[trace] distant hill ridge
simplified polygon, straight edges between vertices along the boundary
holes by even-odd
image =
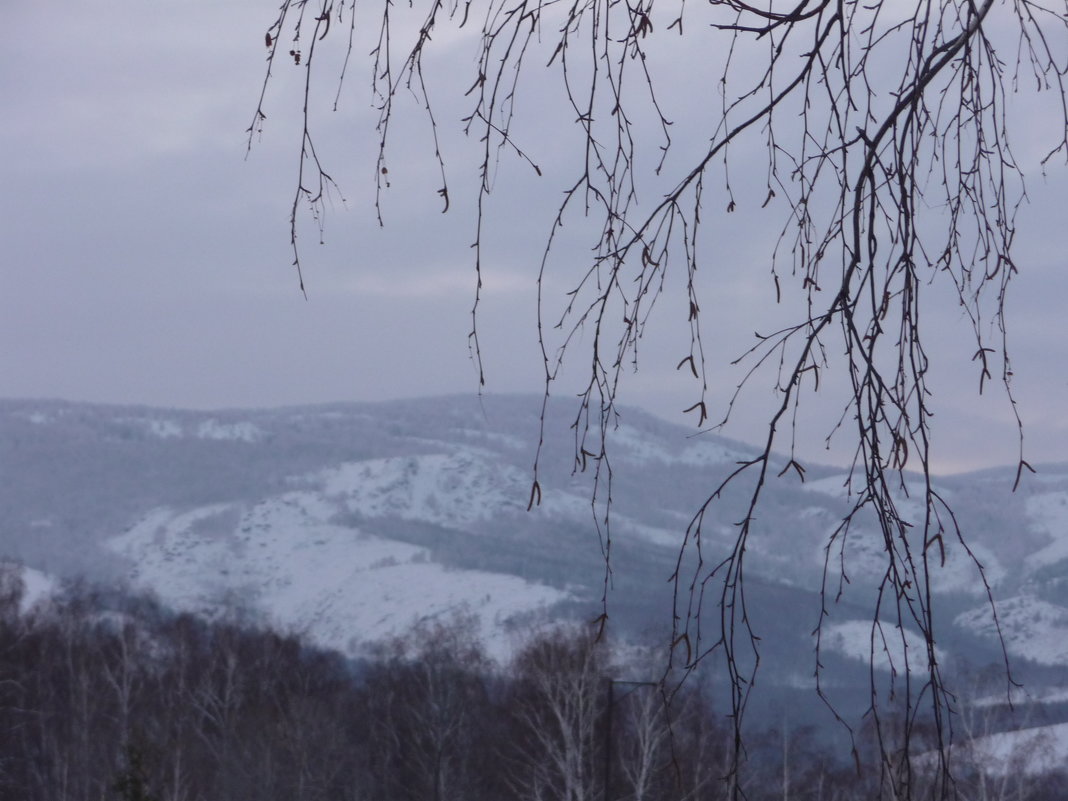
[[[134,588],[152,590],[165,604],[211,616],[234,607],[353,655],[380,638],[400,633],[416,621],[464,610],[476,614],[492,653],[506,654],[518,630],[539,619],[599,614],[605,567],[591,508],[591,472],[574,472],[572,410],[565,401],[551,405],[539,477],[543,503],[527,512],[541,399],[529,396],[453,397],[256,410],[192,411],[45,401],[0,400],[0,553],[53,576],[127,581]],[[718,477],[755,451],[744,444],[674,425],[625,407],[609,441],[613,472],[611,622],[620,637],[664,639],[670,622],[670,577],[685,526]],[[938,479],[998,597],[1009,650],[1042,683],[1064,682],[1068,651],[1068,468],[1050,465],[1013,494],[1010,468]],[[747,555],[754,623],[762,639],[765,682],[786,688],[811,686],[814,662],[812,632],[818,617],[827,538],[845,510],[845,474],[837,468],[806,464],[806,482],[791,473],[768,485]],[[866,678],[874,584],[881,574],[882,542],[873,526],[858,525],[844,547],[849,583],[825,624],[823,661]],[[946,566],[937,574],[941,648],[947,661],[997,662],[1000,654],[981,581],[960,547],[950,541]],[[706,559],[731,543],[748,494],[742,483],[728,489],[704,526]],[[889,670],[892,654],[877,656],[877,668]]]

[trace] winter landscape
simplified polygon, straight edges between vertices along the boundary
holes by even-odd
[[[743,0],[225,1],[8,2],[0,61],[0,243],[0,801],[1068,801],[1068,225],[1068,0]]]
[[[610,528],[597,530],[603,507],[591,505],[593,470],[575,461],[566,406],[550,406],[539,470],[541,501],[528,510],[540,406],[535,396],[461,397],[216,413],[40,401],[0,401],[4,579],[4,754],[0,784],[21,798],[89,798],[118,782],[141,798],[589,798],[613,787],[611,798],[720,798],[741,781],[749,798],[870,798],[878,795],[881,768],[869,732],[873,702],[890,715],[890,690],[913,693],[927,670],[923,637],[888,615],[873,628],[882,546],[874,527],[857,526],[841,548],[827,546],[851,493],[843,470],[815,465],[785,473],[769,487],[747,558],[749,606],[761,660],[744,724],[750,744],[740,773],[730,771],[731,732],[721,664],[714,653],[680,685],[669,663],[676,564],[687,525],[711,484],[752,453],[747,445],[673,426],[637,410],[623,410],[608,440],[612,469]],[[951,721],[955,774],[976,798],[1054,798],[1068,746],[1068,466],[1044,465],[1013,493],[1013,469],[937,478],[939,493],[951,503],[974,559],[949,536],[937,575],[937,658],[956,697]],[[725,496],[704,529],[708,559],[729,546],[746,488]],[[118,741],[125,760],[104,759]],[[607,578],[603,546],[612,538]],[[1000,640],[986,586],[995,598]]]

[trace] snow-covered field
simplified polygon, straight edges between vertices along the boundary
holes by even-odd
[[[929,668],[925,639],[917,632],[909,629],[902,629],[886,623],[874,628],[871,620],[851,620],[825,624],[822,632],[821,647],[849,658],[871,664],[876,670],[885,671],[894,670],[899,673],[904,673],[907,665],[909,673],[926,673]],[[936,648],[936,659],[942,661],[945,653]]]
[[[678,451],[668,449],[660,439],[629,425],[621,425],[609,432],[607,443],[611,452],[618,448],[627,462],[640,463],[658,462],[666,464],[680,464],[698,467],[713,465],[731,464],[752,458],[752,454],[719,441],[705,438],[698,438]]]
[[[956,757],[980,767],[989,777],[1002,777],[1018,775],[1035,776],[1063,769],[1068,762],[1068,723],[996,733],[963,740],[955,751]]]
[[[323,473],[323,495],[341,500],[349,511],[368,517],[395,517],[463,527],[506,511],[517,512],[526,509],[523,500],[529,490],[529,476],[516,469],[501,469],[476,450],[464,448],[455,453],[377,459],[344,464]]]
[[[28,612],[36,605],[55,593],[59,586],[59,582],[54,577],[33,568],[23,567],[21,574],[23,585],[23,594],[19,610],[23,613]]]
[[[1033,527],[1038,529],[1049,537],[1049,544],[1037,551],[1028,555],[1025,561],[1028,567],[1033,570],[1048,564],[1068,559],[1068,492],[1058,491],[1033,496],[1027,500],[1026,507],[1027,515]]]
[[[1068,609],[1029,595],[1021,595],[998,601],[996,608],[1002,636],[1010,654],[1028,659],[1044,665],[1059,665],[1068,664]],[[956,625],[974,632],[991,640],[996,640],[998,634],[990,605],[984,605],[960,615],[954,621]]]
[[[503,657],[510,649],[506,624],[516,616],[534,613],[568,597],[564,592],[512,576],[479,571],[449,569],[430,560],[426,549],[329,522],[339,510],[337,499],[354,500],[341,489],[352,487],[353,465],[329,473],[324,492],[289,492],[246,508],[235,505],[215,505],[179,512],[164,508],[154,509],[126,532],[111,539],[107,547],[132,561],[130,580],[138,588],[153,590],[167,605],[214,616],[230,609],[256,612],[277,628],[302,634],[318,644],[356,653],[373,641],[402,634],[420,620],[470,612],[478,617],[487,646],[493,656]],[[415,482],[410,497],[422,499],[428,510],[441,512],[451,521],[463,510],[436,508],[427,484]],[[403,465],[371,466],[370,476],[394,476]],[[373,504],[359,507],[366,512],[384,510]]]
[[[25,462],[0,491],[6,514],[2,553],[59,575],[108,581],[124,568],[135,588],[152,590],[166,603],[213,617],[241,609],[328,646],[351,651],[372,640],[400,633],[422,618],[470,610],[498,655],[512,643],[509,622],[562,610],[596,617],[603,573],[598,533],[607,491],[591,503],[592,471],[575,468],[570,414],[549,415],[539,480],[541,503],[528,512],[540,400],[439,398],[380,404],[211,412],[26,401],[0,404],[0,435],[18,446]],[[842,545],[846,578],[839,581],[838,543],[827,544],[857,496],[848,490],[845,470],[811,463],[803,482],[793,473],[767,483],[745,550],[755,616],[778,625],[777,649],[810,657],[821,586],[834,588],[820,647],[850,660],[863,680],[873,651],[870,618],[879,581],[886,575],[886,541],[867,508],[860,512]],[[744,445],[710,434],[701,436],[632,410],[611,430],[613,559],[610,590],[618,600],[613,624],[621,636],[637,636],[651,626],[693,514],[727,471],[751,455]],[[1046,666],[1068,669],[1068,470],[1046,465],[1039,477],[1014,494],[1012,469],[938,479],[938,492],[952,502],[965,536],[993,589],[1010,654]],[[982,580],[946,519],[944,567],[937,545],[928,549],[940,652],[948,659],[982,665],[1001,660]],[[734,486],[701,519],[701,554],[693,547],[681,556],[686,569],[715,566],[734,546],[745,511],[745,486]],[[888,626],[873,646],[876,670],[902,669],[906,648],[912,670],[927,669],[923,638]],[[914,526],[894,535],[895,548],[905,536],[914,555],[923,554],[922,486],[908,474],[899,509]],[[1045,668],[1032,692],[1044,698],[1065,683]],[[793,682],[797,663],[771,665],[772,681]]]

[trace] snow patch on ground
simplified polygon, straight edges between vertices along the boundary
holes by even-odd
[[[1025,511],[1033,528],[1044,533],[1050,537],[1051,541],[1048,545],[1026,557],[1025,562],[1030,571],[1068,558],[1068,492],[1051,492],[1029,497],[1025,505]]]
[[[145,422],[150,434],[162,439],[176,438],[182,436],[183,432],[182,426],[178,423],[170,420],[150,419]]]
[[[839,473],[817,479],[808,479],[800,486],[807,490],[827,495],[837,499],[854,501],[864,485],[864,477],[862,473],[852,476],[847,473]],[[922,521],[924,509],[925,486],[919,478],[913,475],[906,479],[906,491],[894,491],[894,499],[903,518]],[[949,488],[935,485],[934,490],[943,498],[949,500],[955,493]]]
[[[40,603],[44,602],[55,594],[60,589],[60,583],[55,577],[30,567],[23,567],[21,575],[24,590],[20,605],[20,612],[24,614]]]
[[[472,449],[464,449],[450,455],[437,454],[379,459],[344,464],[321,473],[325,496],[339,499],[348,510],[368,518],[385,517],[419,520],[456,527],[462,527],[507,511],[522,512],[526,507],[529,491],[529,475],[517,469],[496,464]]]
[[[823,494],[836,498],[845,498],[852,497],[849,491],[849,476],[846,474],[837,474],[818,479],[807,479],[801,486],[802,489]]]
[[[843,539],[841,534],[830,546],[830,559],[827,560],[827,543],[834,528],[828,528],[827,538],[814,553],[814,561],[822,567],[826,561],[829,574],[836,576],[840,574],[844,555],[845,574],[852,580],[880,580],[885,573],[887,564],[886,546],[881,532],[868,526],[854,526]],[[932,585],[937,593],[955,592],[978,597],[987,595],[975,562],[958,541],[948,535],[943,535],[944,565],[941,560],[942,552],[935,542],[928,548],[928,561]],[[983,567],[987,582],[994,588],[1006,575],[1006,571],[993,552],[983,546],[976,544],[970,547],[975,557]],[[923,545],[919,545],[913,551],[918,557]],[[807,516],[816,516],[814,511]]]
[[[658,439],[632,426],[621,425],[609,433],[609,447],[614,445],[623,447],[622,456],[626,461],[638,464],[654,461],[666,464],[682,464],[700,467],[711,465],[731,464],[753,458],[750,454],[711,439],[702,439],[676,453],[663,446]]]
[[[871,529],[856,527],[849,531],[846,536],[839,535],[830,545],[829,558],[827,550],[832,528],[828,530],[827,536],[813,553],[814,562],[822,568],[826,563],[829,575],[838,576],[842,571],[843,561],[845,575],[851,579],[866,580],[878,580],[885,572],[886,558],[885,547],[881,535]]]
[[[456,428],[451,432],[466,438],[493,442],[513,450],[525,450],[530,447],[530,443],[517,436],[499,432],[482,430],[471,428]]]
[[[1068,722],[1054,725],[1023,729],[980,736],[955,746],[953,750],[953,758],[980,767],[987,776],[998,777],[1017,775],[1039,776],[1063,768],[1068,762]]]
[[[153,590],[162,598],[182,608],[188,608],[196,600],[208,595],[217,600],[232,583],[229,574],[233,557],[231,545],[225,536],[225,527],[213,530],[205,524],[224,515],[231,507],[224,503],[181,512],[165,508],[154,509],[124,533],[107,541],[106,548],[135,562],[129,576],[133,584]]]
[[[1064,473],[1062,467],[1040,467],[1037,473],[1030,474],[1026,476],[1026,482],[1032,482],[1049,485],[1056,484],[1063,484],[1068,478],[1068,474]]]
[[[644,432],[632,426],[626,425],[621,425],[608,433],[608,442],[610,450],[622,450],[621,456],[627,461],[640,464],[652,461],[667,463],[676,461],[676,456],[655,439]]]
[[[558,490],[548,490],[544,493],[541,503],[533,508],[532,513],[546,516],[553,519],[589,521],[592,525],[591,502],[589,497]],[[640,539],[657,546],[677,548],[680,544],[684,528],[670,529],[644,524],[613,510],[611,520],[613,534]]]
[[[555,518],[576,519],[574,518],[591,520],[591,502],[589,498],[558,490],[545,490],[540,503],[532,508],[532,512]]]
[[[875,669],[884,671],[893,668],[900,674],[904,673],[908,656],[908,669],[910,673],[925,673],[928,669],[926,645],[923,636],[912,630],[899,628],[889,623],[884,623],[873,632],[873,625],[871,620],[851,620],[838,623],[825,624],[822,629],[821,648],[864,663],[873,662]],[[936,647],[936,658],[941,662],[944,658],[944,653]]]
[[[617,530],[627,534],[632,533],[638,537],[654,545],[672,548],[680,548],[683,536],[683,532],[676,530],[670,530],[643,524],[631,520],[621,519],[615,524]]]
[[[249,422],[223,423],[213,418],[201,423],[197,428],[196,436],[201,439],[255,442],[262,438],[263,432],[260,428]]]
[[[328,522],[337,509],[329,500],[314,492],[293,492],[263,501],[248,509],[219,504],[183,512],[157,508],[125,533],[109,540],[108,547],[135,562],[129,577],[135,586],[151,589],[168,605],[208,616],[226,611],[226,605],[256,612],[278,628],[304,635],[316,644],[355,654],[368,643],[402,634],[420,620],[464,611],[477,615],[488,650],[496,657],[506,656],[510,643],[504,632],[508,621],[518,615],[536,612],[570,596],[565,592],[508,575],[466,570],[451,570],[432,562],[425,548],[378,537]]]
[[[1034,691],[1026,686],[1011,686],[1008,691],[1002,691],[980,697],[970,701],[970,706],[978,708],[985,708],[1005,705],[1010,702],[1016,704],[1034,703],[1041,704],[1058,704],[1068,701],[1068,688],[1051,689],[1047,688],[1038,691]]]
[[[1045,665],[1068,665],[1068,609],[1028,595],[1022,595],[997,601],[997,612],[1002,634],[1009,653]],[[996,641],[997,631],[989,605],[985,604],[975,609],[958,615],[955,624],[976,634]]]

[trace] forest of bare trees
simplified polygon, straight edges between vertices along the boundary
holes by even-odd
[[[554,628],[532,634],[504,667],[490,661],[464,619],[425,624],[400,639],[380,645],[360,664],[304,645],[299,638],[225,621],[209,622],[163,611],[155,602],[81,588],[26,612],[17,572],[0,575],[0,798],[28,801],[228,801],[235,798],[262,801],[491,801],[669,801],[727,798],[737,788],[751,799],[876,799],[884,797],[877,747],[862,749],[857,763],[840,761],[811,729],[769,731],[749,739],[745,771],[732,772],[732,728],[709,686],[690,681],[668,705],[662,685],[624,679],[649,669],[632,650],[625,660],[581,628]],[[1049,799],[1055,777],[988,780],[966,768],[958,773],[965,798]]]

